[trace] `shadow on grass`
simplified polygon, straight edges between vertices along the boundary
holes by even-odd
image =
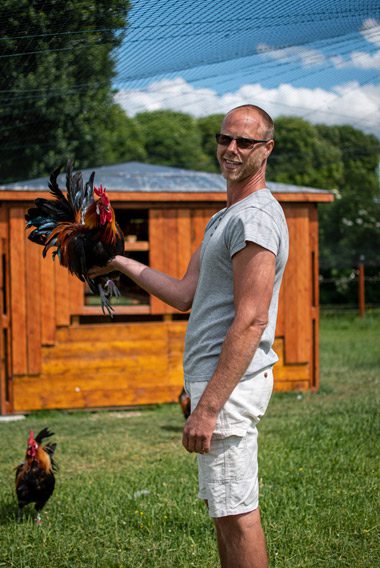
[[[17,512],[18,508],[17,506],[17,502],[9,500],[0,504],[0,525],[4,526],[5,525],[15,524],[17,521]]]
[[[185,423],[184,421],[183,425],[178,425],[180,426],[174,425],[165,425],[161,426],[161,429],[170,432],[174,432],[179,433],[183,431],[183,428]]]

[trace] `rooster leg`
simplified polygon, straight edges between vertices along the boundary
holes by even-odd
[[[117,298],[121,296],[121,294],[118,288],[114,282],[110,279],[109,278],[105,284],[105,288],[107,288],[109,298],[114,297],[116,297]]]
[[[23,510],[23,506],[19,506],[18,508],[17,515],[17,522],[21,522],[22,518]]]
[[[46,502],[46,500],[40,502],[36,502],[35,507],[36,512],[35,523],[36,525],[40,525],[42,524],[41,511],[43,508]]]
[[[106,293],[103,288],[101,284],[98,284],[99,295],[100,295],[103,314],[106,315],[106,311],[107,311],[109,316],[113,318],[113,309],[110,303],[108,295]]]

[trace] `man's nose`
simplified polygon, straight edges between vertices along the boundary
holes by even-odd
[[[226,147],[227,150],[237,151],[238,148],[236,139],[232,138],[230,142]]]

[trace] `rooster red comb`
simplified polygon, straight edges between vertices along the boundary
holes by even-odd
[[[32,431],[29,432],[28,445],[33,445],[31,444],[35,441],[34,438],[34,432]]]
[[[101,197],[106,195],[106,188],[103,188],[102,184],[101,186],[100,184],[99,188],[98,188],[94,186],[94,192],[95,192],[97,196]]]

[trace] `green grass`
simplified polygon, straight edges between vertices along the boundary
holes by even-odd
[[[97,567],[102,568],[216,568],[218,564],[213,528],[202,503],[196,499],[196,461],[183,450],[180,443],[183,420],[177,405],[165,405],[137,412],[66,413],[61,412],[37,413],[20,422],[0,424],[1,477],[0,496],[0,566],[19,568]],[[379,564],[378,534],[379,452],[378,389],[380,377],[380,314],[370,313],[362,321],[354,315],[323,316],[321,323],[321,388],[319,394],[276,394],[260,427],[260,466],[261,506],[272,566],[282,568],[342,567],[373,568]],[[56,490],[46,509],[42,527],[34,526],[32,510],[27,511],[23,523],[15,523],[14,467],[22,459],[28,429],[37,430],[48,424],[55,432],[58,444],[57,459],[60,465]]]

